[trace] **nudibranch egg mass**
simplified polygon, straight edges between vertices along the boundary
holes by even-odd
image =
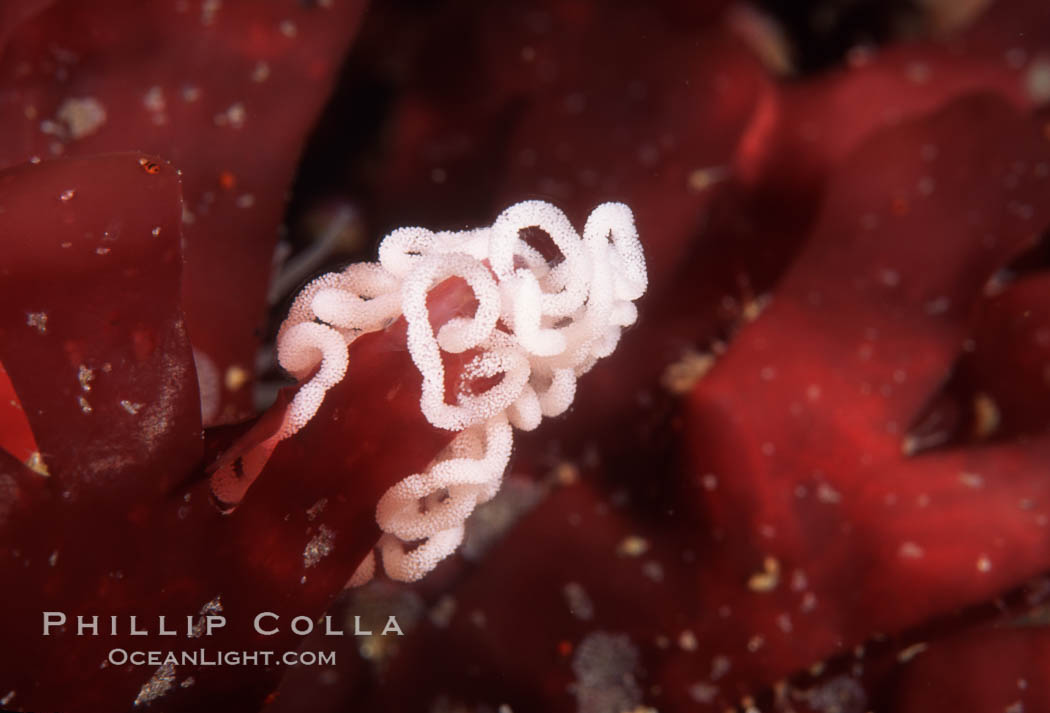
[[[458,433],[422,473],[409,475],[381,496],[375,517],[383,533],[377,547],[386,575],[401,581],[418,581],[463,541],[465,520],[476,507],[497,493],[512,450],[512,427],[532,431],[544,417],[565,413],[574,399],[577,378],[614,350],[623,330],[638,318],[634,303],[647,289],[647,272],[632,212],[622,203],[602,203],[591,212],[581,237],[561,210],[543,201],[524,201],[505,209],[491,227],[455,232],[433,232],[419,227],[394,230],[380,243],[378,263],[360,263],[315,279],[300,292],[277,336],[279,364],[303,383],[290,404],[278,437],[287,438],[302,428],[316,413],[328,389],[342,380],[348,367],[348,345],[361,334],[382,329],[401,316],[407,321],[407,348],[422,377],[421,411],[431,425]],[[477,303],[473,316],[451,318],[434,330],[427,303],[428,292],[448,278],[460,278],[468,285]],[[478,393],[465,387],[448,399],[442,353],[456,354],[474,352],[464,368],[464,381],[489,385]],[[561,255],[552,261],[526,240],[526,229],[545,231]],[[377,567],[373,551],[355,572],[350,585],[368,582]]]

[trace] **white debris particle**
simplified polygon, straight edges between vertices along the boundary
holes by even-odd
[[[249,372],[244,368],[239,365],[234,364],[227,368],[223,380],[225,386],[229,391],[234,392],[243,387],[248,381],[250,377]]]
[[[61,201],[66,202],[71,201],[75,196],[77,192],[73,189],[67,189],[61,193],[59,197]]]
[[[107,116],[104,106],[96,99],[92,97],[85,98],[70,98],[65,100],[58,109],[56,117],[66,125],[65,133],[72,140],[76,140],[94,133],[106,122]]]
[[[327,506],[328,502],[328,498],[321,498],[306,510],[307,519],[310,521],[314,521],[324,510]]]
[[[58,550],[54,550],[50,555],[48,559],[49,566],[55,567],[57,562],[59,553]]]
[[[99,255],[105,255],[110,253],[111,249],[107,247],[99,247],[94,251]]]
[[[140,690],[132,704],[136,707],[150,703],[165,694],[173,687],[175,676],[175,666],[169,663],[158,667],[153,675],[150,679]]]
[[[718,485],[718,479],[716,475],[708,473],[701,477],[700,481],[705,490],[710,491],[716,490]]]
[[[753,635],[748,641],[746,647],[750,653],[754,653],[761,649],[765,643],[765,638],[761,635]]]
[[[83,395],[78,395],[77,400],[78,404],[81,410],[85,414],[90,414],[93,412],[93,408],[91,405]]]
[[[925,555],[923,548],[916,543],[911,541],[906,541],[899,546],[898,554],[901,558],[910,559],[919,559]]]
[[[236,202],[237,207],[244,209],[252,207],[255,203],[255,199],[253,194],[243,194],[237,197]]]
[[[33,451],[25,462],[26,467],[35,472],[46,477],[50,475],[48,468],[43,459],[42,454],[38,451]]]
[[[288,38],[292,38],[296,37],[298,33],[298,29],[295,23],[290,20],[285,20],[280,23],[279,28],[281,34]]]
[[[15,690],[11,690],[0,699],[0,705],[7,706],[14,698],[16,694]]]
[[[977,559],[976,564],[976,568],[979,572],[984,573],[991,571],[992,567],[992,563],[990,559],[986,556],[982,555]]]
[[[184,688],[188,688],[195,684],[195,679],[193,676],[189,676],[180,683],[180,687]]]
[[[574,484],[579,481],[580,472],[579,467],[572,463],[567,461],[562,461],[551,471],[551,478],[558,486],[569,486]]]
[[[158,126],[167,123],[166,109],[167,105],[162,87],[156,85],[149,88],[143,96],[143,105],[151,115],[151,121]]]
[[[829,680],[824,684],[807,691],[802,696],[816,713],[864,713],[869,710],[866,693],[860,683],[852,677],[847,675],[841,675]]]
[[[259,83],[265,82],[270,77],[270,67],[268,63],[264,61],[259,61],[255,66],[252,72],[252,81]]]
[[[1026,90],[1034,104],[1041,105],[1050,102],[1050,60],[1044,57],[1032,62],[1027,72],[1025,80]]]
[[[469,616],[470,621],[476,628],[483,628],[486,626],[487,620],[485,613],[479,609],[474,609]]]
[[[690,172],[687,178],[687,185],[690,190],[696,193],[701,193],[727,178],[730,172],[725,166],[711,166],[709,167],[697,168]]]
[[[221,595],[216,595],[214,598],[205,603],[199,611],[198,618],[191,632],[191,638],[200,638],[204,632],[205,620],[207,616],[219,614],[223,611],[223,605],[221,599]]]
[[[925,642],[920,642],[905,648],[898,652],[897,657],[898,662],[903,663],[907,663],[920,654],[927,650],[928,646]]]
[[[813,612],[817,605],[817,600],[816,595],[812,592],[805,592],[800,606],[800,610],[805,613]]]
[[[781,631],[786,634],[793,632],[793,624],[790,615],[787,613],[781,613],[777,618],[777,624]]]
[[[1001,423],[1001,413],[997,403],[992,397],[984,393],[977,393],[974,398],[973,404],[974,422],[974,432],[977,437],[983,439],[990,437],[997,431]]]
[[[119,403],[122,408],[127,412],[132,415],[136,415],[143,406],[145,404],[130,401],[128,400],[121,400]]]
[[[678,637],[678,646],[684,651],[696,651],[698,647],[698,640],[695,634],[690,630],[683,630]]]
[[[884,269],[879,271],[879,279],[882,284],[887,287],[894,287],[899,285],[901,277],[900,278],[900,273],[892,269]]]
[[[201,23],[205,26],[211,26],[215,21],[218,12],[221,8],[222,4],[222,0],[204,0],[201,7]]]
[[[806,590],[808,586],[808,579],[804,571],[797,569],[792,572],[790,587],[793,592],[802,592]]]
[[[703,704],[709,704],[713,703],[719,691],[718,687],[709,683],[703,682],[697,682],[689,687],[688,691],[690,696],[695,702]]]
[[[1022,701],[1016,701],[1004,708],[1004,713],[1024,713],[1024,706]]]
[[[714,355],[707,352],[701,353],[691,349],[683,353],[680,359],[666,366],[661,375],[661,383],[668,392],[675,395],[683,395],[691,392],[693,388],[711,369],[714,365],[716,360]]]
[[[588,635],[580,642],[573,657],[572,668],[576,677],[574,689],[578,713],[622,713],[633,710],[642,703],[642,692],[636,680],[636,671],[639,664],[639,653],[627,635],[597,631]]]
[[[151,233],[153,237],[158,237],[160,234],[161,230],[162,229],[158,226],[152,229]]]
[[[318,533],[309,541],[304,550],[303,555],[303,564],[305,568],[313,567],[332,551],[335,537],[335,532],[323,524],[319,526]]]
[[[649,543],[645,538],[635,535],[630,535],[620,542],[617,548],[617,554],[629,557],[638,557],[645,553],[649,548]]]
[[[745,304],[741,316],[745,322],[753,322],[757,320],[772,301],[772,295],[764,294],[756,297]]]
[[[588,621],[594,618],[594,606],[593,602],[581,584],[577,582],[569,582],[563,586],[563,594],[571,614],[577,618],[584,621]]]
[[[642,574],[653,581],[658,583],[664,581],[664,570],[661,564],[654,560],[648,560],[642,566]]]
[[[62,124],[56,121],[50,119],[46,119],[40,122],[39,130],[43,133],[51,135],[62,136],[65,130]],[[39,164],[39,159],[35,162]]]
[[[229,126],[234,129],[239,129],[243,127],[246,117],[246,110],[244,104],[240,102],[236,102],[229,107],[222,113],[215,115],[214,122],[217,126]]]
[[[949,309],[951,305],[951,301],[948,297],[942,296],[925,302],[924,309],[927,315],[932,316],[938,316],[946,313]]]
[[[445,595],[433,606],[429,613],[430,620],[435,627],[440,628],[448,628],[456,609],[456,601],[454,597],[450,595]]]
[[[181,92],[181,96],[184,102],[189,103],[197,102],[201,95],[201,88],[191,85],[187,85],[182,88]]]
[[[819,483],[816,494],[819,501],[830,504],[838,504],[841,500],[841,494],[830,485],[826,483]]]
[[[44,312],[37,312],[33,313],[27,313],[26,324],[36,329],[41,334],[45,334],[47,331],[47,327],[48,315]]]
[[[722,655],[717,655],[712,658],[710,676],[709,676],[712,681],[717,681],[725,675],[731,670],[731,663],[729,657]]]
[[[959,482],[966,487],[973,489],[979,489],[983,487],[984,483],[984,479],[980,474],[968,472],[963,472],[959,474]]]
[[[91,382],[94,377],[94,371],[82,364],[78,367],[78,380],[83,391],[88,392],[92,390]]]
[[[748,588],[752,591],[758,593],[763,593],[772,591],[779,585],[780,565],[778,560],[771,556],[766,556],[763,562],[763,571],[751,575],[748,581]]]

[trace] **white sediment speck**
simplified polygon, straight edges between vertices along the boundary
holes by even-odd
[[[335,537],[335,532],[323,524],[319,526],[318,531],[305,547],[303,554],[303,564],[306,569],[316,565],[332,551]]]
[[[31,327],[35,328],[40,334],[45,334],[47,330],[48,315],[44,312],[30,312],[32,313],[27,313],[26,324]]]
[[[577,618],[584,621],[588,621],[594,618],[594,607],[593,602],[582,585],[577,582],[570,582],[563,586],[563,593],[570,612]]]
[[[173,664],[167,663],[157,668],[153,675],[147,683],[143,685],[132,704],[136,707],[148,704],[164,695],[173,687],[175,678],[175,668]]]
[[[105,124],[107,117],[106,110],[100,101],[92,96],[83,98],[68,98],[59,106],[56,116],[66,127],[66,134],[70,140],[76,140],[94,134]]]

